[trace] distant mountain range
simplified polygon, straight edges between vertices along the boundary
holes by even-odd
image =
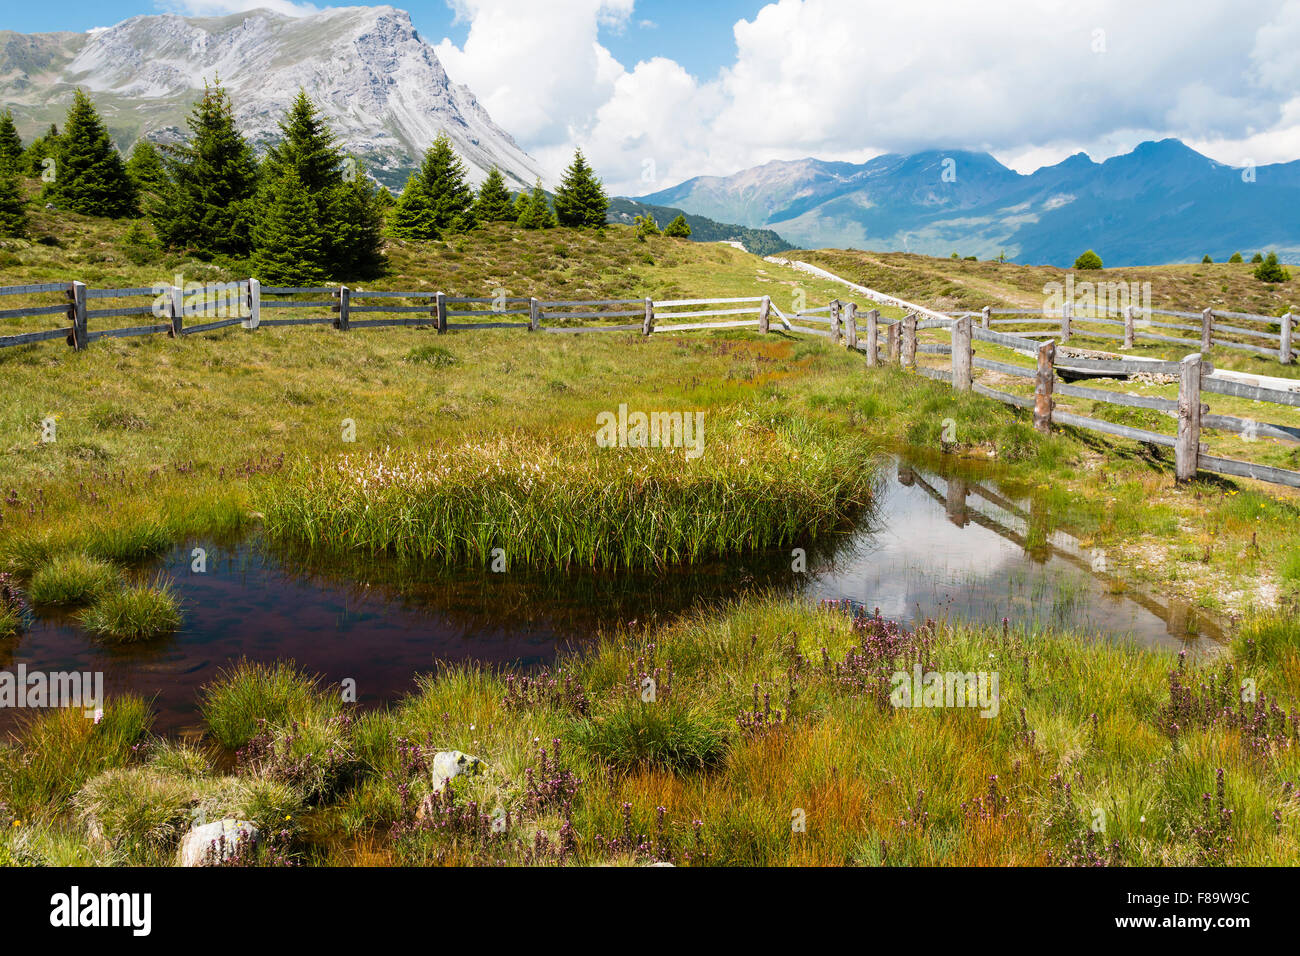
[[[279,138],[278,124],[300,87],[315,101],[346,149],[364,158],[377,179],[397,189],[440,130],[446,131],[476,184],[496,164],[515,188],[530,187],[544,172],[488,115],[468,88],[451,82],[433,49],[415,30],[407,13],[389,6],[330,8],[309,16],[290,17],[263,10],[218,17],[137,16],[109,28],[82,33],[23,34],[0,30],[0,103],[13,111],[21,134],[29,139],[52,123],[62,124],[75,87],[89,91],[120,149],[127,150],[141,135],[164,143],[186,136],[185,119],[206,82],[219,76],[232,98],[238,125],[256,146],[265,147]]]
[[[1276,251],[1285,261],[1300,262],[1300,161],[1242,170],[1213,161],[1174,139],[1142,143],[1131,152],[1096,164],[1082,152],[1026,176],[1009,169],[988,154],[957,150],[883,155],[862,164],[815,160],[772,162],[728,176],[698,177],[636,200],[647,204],[679,207],[689,212],[754,228],[768,228],[805,247],[842,247],[992,258],[1002,253],[1015,262],[1069,266],[1083,250],[1094,248],[1109,266],[1198,261],[1207,253],[1220,262],[1234,252]]]

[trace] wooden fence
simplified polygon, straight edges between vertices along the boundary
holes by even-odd
[[[974,313],[942,314],[887,295],[878,298],[909,311],[900,321],[882,321],[879,310],[839,301],[785,315],[767,296],[665,300],[639,299],[546,301],[533,297],[458,297],[430,291],[373,291],[340,287],[267,287],[254,278],[187,291],[178,286],[122,289],[90,289],[81,281],[0,287],[0,297],[56,295],[64,301],[0,310],[0,318],[59,316],[64,325],[0,337],[0,348],[62,338],[74,349],[83,349],[97,338],[157,334],[179,337],[230,327],[329,325],[341,331],[380,326],[433,327],[439,332],[505,328],[565,335],[604,332],[674,332],[748,327],[767,334],[774,316],[790,332],[820,336],[865,354],[867,367],[889,362],[1033,413],[1035,427],[1046,434],[1055,423],[1174,449],[1177,480],[1189,480],[1200,470],[1300,487],[1300,472],[1212,455],[1201,441],[1202,430],[1223,430],[1300,444],[1300,428],[1213,414],[1200,398],[1207,392],[1300,408],[1300,393],[1252,385],[1213,376],[1213,367],[1198,353],[1177,361],[1057,357],[1057,343],[990,327],[999,323],[1031,321],[991,319],[1008,313],[984,309],[977,325]],[[1178,418],[1176,436],[1056,410],[1054,396],[1059,394],[1123,406],[1153,409]],[[1177,400],[1107,391],[1057,381],[1060,367],[1079,373],[1133,374],[1147,373],[1177,376],[1181,387]],[[1034,379],[1033,398],[997,390],[974,380],[975,369]],[[1216,317],[1263,318],[1206,310],[1203,314],[1200,341],[1151,335],[1145,337],[1190,345],[1225,344],[1215,339]],[[1033,367],[992,360],[973,353],[978,340],[1033,357]],[[949,370],[919,365],[921,354],[949,355]],[[918,341],[918,333],[931,329],[949,333],[951,344]],[[1290,316],[1282,320],[1278,346],[1290,355]],[[1139,335],[1131,309],[1123,321],[1126,345]],[[1062,342],[1070,336],[1072,317],[1068,306],[1059,320]],[[108,319],[144,319],[119,327],[94,327]],[[318,310],[328,314],[298,317],[278,310]],[[126,301],[128,305],[91,309],[100,300]]]

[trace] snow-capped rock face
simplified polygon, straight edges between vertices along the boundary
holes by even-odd
[[[307,17],[289,17],[262,10],[222,17],[140,16],[67,42],[38,44],[44,57],[9,55],[19,44],[0,43],[0,94],[28,135],[52,121],[60,122],[73,88],[80,85],[92,95],[121,146],[141,135],[166,142],[183,135],[185,115],[205,84],[219,77],[233,100],[237,123],[254,144],[262,147],[278,138],[278,123],[301,87],[316,102],[344,147],[364,158],[380,178],[394,180],[415,164],[440,130],[445,130],[477,183],[494,164],[517,186],[530,186],[542,171],[508,134],[494,123],[467,87],[452,83],[431,47],[418,35],[405,11],[386,6],[329,9]]]

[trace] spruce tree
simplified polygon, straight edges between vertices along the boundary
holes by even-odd
[[[274,285],[318,285],[326,280],[326,243],[318,220],[316,206],[292,167],[282,169],[277,177],[267,182],[259,193],[257,215],[253,230],[254,250],[251,261],[254,272],[263,283]]]
[[[561,185],[555,195],[554,204],[557,223],[563,226],[600,228],[606,224],[609,201],[600,183],[579,148],[575,153],[574,158],[564,175]]]
[[[0,166],[0,236],[11,237],[21,237],[26,233],[27,220],[26,211],[17,174],[10,166]]]
[[[494,166],[480,187],[474,203],[474,217],[479,222],[511,222],[517,219],[513,204],[503,176],[498,168]]]
[[[434,234],[433,214],[428,195],[424,190],[418,173],[413,173],[408,179],[391,212],[389,228],[392,235],[405,239],[428,239]]]
[[[53,181],[46,185],[43,196],[61,208],[88,215],[116,218],[137,215],[138,207],[135,185],[126,172],[122,158],[112,143],[108,132],[88,96],[78,88],[70,107],[63,135],[58,138],[55,156],[57,164]]]
[[[1289,281],[1290,273],[1281,265],[1275,252],[1270,252],[1254,270],[1254,277],[1261,281],[1271,283],[1277,283]]]
[[[540,179],[538,179],[529,197],[517,222],[519,226],[528,229],[546,229],[554,227],[557,223],[556,218],[542,188]]]
[[[384,208],[381,196],[383,187],[377,187],[357,165],[351,175],[331,191],[331,201],[327,220],[329,224],[329,258],[332,271],[341,278],[373,278],[383,271],[382,235],[384,222]]]
[[[301,88],[285,119],[280,122],[281,141],[269,149],[265,164],[265,172],[272,177],[277,177],[287,167],[293,168],[306,192],[324,205],[330,191],[343,183],[344,155],[338,147],[328,126],[304,91]]]
[[[34,139],[23,155],[22,166],[26,175],[33,177],[40,177],[45,169],[44,160],[54,154],[60,134],[55,123],[51,124],[46,133]]]
[[[5,110],[0,116],[0,167],[14,171],[19,169],[24,151],[22,141],[17,132],[13,119],[11,111]]]
[[[135,185],[139,195],[143,198],[155,199],[165,191],[167,178],[161,155],[154,143],[142,138],[136,142],[126,162],[125,168]]]
[[[680,214],[663,229],[663,235],[678,238],[689,238],[692,232],[691,228],[683,215]]]
[[[518,193],[515,198],[513,204],[513,210],[514,220],[517,224],[521,221],[527,211],[530,199],[530,194],[526,189]]]
[[[192,247],[207,254],[247,255],[251,249],[251,214],[258,183],[258,165],[249,146],[234,124],[232,104],[219,82],[205,88],[204,95],[195,105],[187,122],[193,136],[185,145],[168,149],[165,163],[169,182],[154,219],[155,227],[165,245],[171,248]]]

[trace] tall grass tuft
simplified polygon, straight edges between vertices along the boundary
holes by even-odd
[[[423,453],[375,453],[298,466],[269,484],[263,505],[269,534],[315,546],[486,564],[501,547],[510,566],[649,567],[685,563],[810,540],[833,531],[871,502],[875,478],[870,449],[863,436],[799,418],[757,415],[735,410],[708,413],[702,457],[687,458],[682,449],[600,448],[592,436],[548,441],[522,435],[499,436]]]
[[[245,659],[219,676],[217,680],[203,689],[200,704],[201,713],[215,739],[229,749],[240,749],[263,730],[263,722],[276,728],[311,719],[327,720],[341,711],[341,696],[321,694],[320,678],[301,670],[291,661],[266,664]]]
[[[169,581],[157,586],[133,586],[104,595],[78,616],[79,622],[93,635],[106,642],[119,643],[133,643],[152,639],[175,631],[181,625],[181,612]]]
[[[90,603],[122,587],[121,571],[111,563],[79,553],[55,556],[34,573],[28,586],[28,595],[36,605],[73,605]]]

